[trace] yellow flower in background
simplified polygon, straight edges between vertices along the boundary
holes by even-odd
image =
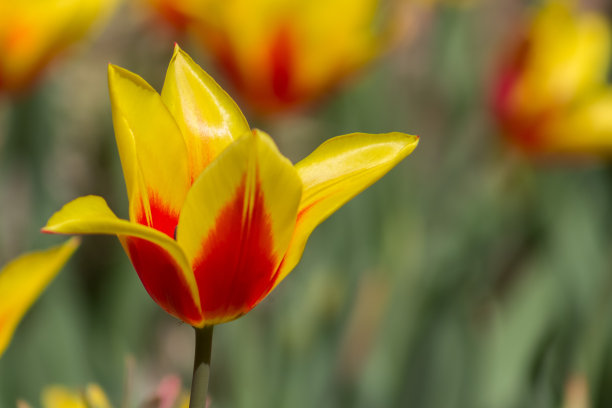
[[[81,391],[76,391],[63,386],[50,386],[44,389],[41,397],[42,403],[42,408],[112,408],[104,391],[97,384],[90,384]],[[18,401],[17,408],[31,408],[30,405],[22,401]]]
[[[16,92],[22,90],[34,81],[47,64],[68,47],[83,38],[97,21],[107,16],[117,2],[116,0],[38,0],[16,1],[2,0],[0,4],[0,91]]]
[[[137,75],[116,66],[109,66],[109,84],[115,133],[129,199],[129,221],[117,218],[100,196],[81,197],[67,204],[48,221],[43,232],[69,234],[109,234],[118,236],[148,293],[168,313],[196,327],[202,327],[230,321],[247,313],[268,295],[299,262],[309,236],[318,225],[349,200],[379,179],[410,153],[418,145],[418,137],[396,132],[376,135],[359,133],[340,136],[328,140],[295,166],[281,154],[270,136],[259,130],[251,129],[239,108],[217,83],[177,46],[169,66],[161,95]]]
[[[610,62],[611,33],[609,24],[604,16],[591,12],[579,13],[569,2],[550,1],[537,12],[502,69],[495,96],[495,107],[501,126],[510,139],[530,153],[609,154],[612,150],[612,87],[606,83]]]
[[[0,357],[6,349],[22,317],[45,288],[56,275],[79,245],[79,240],[74,238],[61,245],[42,251],[38,251],[25,254],[8,263],[0,272]]]
[[[310,101],[320,96],[338,84],[344,78],[378,55],[389,41],[390,27],[374,19],[380,16],[381,0],[184,0],[175,2],[168,0],[150,0],[170,21],[179,22],[197,36],[205,47],[223,69],[236,88],[255,110],[262,112],[277,111]]]
[[[105,393],[97,384],[90,384],[80,393],[62,386],[52,386],[45,389],[42,396],[43,408],[112,408]]]
[[[44,388],[41,396],[42,408],[112,408],[112,405],[103,389],[95,383],[92,383],[83,388],[71,388],[60,385],[52,385]],[[143,407],[176,408],[188,408],[189,402],[189,396],[182,388],[180,378],[174,375],[165,376],[151,394],[147,395],[145,399],[136,406]],[[20,399],[17,403],[17,408],[31,408],[31,405]],[[125,394],[122,399],[125,407],[125,401],[129,401],[129,396],[133,390],[124,390]],[[127,404],[127,406],[132,406],[132,404]]]

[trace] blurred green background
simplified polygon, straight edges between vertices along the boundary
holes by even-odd
[[[296,270],[263,302],[244,318],[215,328],[210,391],[214,407],[356,407],[483,408],[612,406],[612,251],[612,168],[605,162],[535,161],[521,155],[501,137],[490,112],[490,89],[498,60],[529,1],[500,0],[438,5],[420,18],[416,36],[374,63],[316,106],[286,115],[258,118],[236,97],[252,127],[263,128],[275,138],[282,152],[295,162],[331,136],[357,131],[370,132],[401,131],[422,136],[417,150],[391,172],[316,229]],[[175,40],[234,96],[223,76],[194,42],[165,30],[134,4],[123,4],[102,32],[53,65],[34,90],[19,99],[2,96],[0,108],[0,264],[29,249],[47,247],[63,239],[38,233],[51,214],[71,199],[84,194],[102,195],[117,214],[127,219],[126,194],[113,134],[106,79],[108,61],[138,73],[159,91]],[[19,397],[38,407],[40,391],[50,383],[81,387],[92,381],[101,384],[117,408],[123,398],[127,359],[133,359],[131,407],[144,400],[167,373],[178,373],[189,387],[194,339],[192,329],[164,313],[148,296],[115,238],[85,237],[82,247],[25,318],[0,363],[0,407],[12,407]],[[564,405],[567,393],[578,393],[587,386],[591,405]]]

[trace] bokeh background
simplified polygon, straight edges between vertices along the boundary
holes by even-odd
[[[25,93],[0,95],[0,265],[27,250],[47,247],[63,239],[38,233],[52,213],[77,195],[101,194],[120,217],[128,218],[125,187],[114,139],[106,79],[107,62],[128,68],[160,90],[175,40],[237,100],[251,125],[271,133],[283,153],[296,163],[324,140],[343,133],[401,131],[421,136],[419,148],[390,173],[335,214],[312,234],[299,267],[263,302],[245,317],[215,328],[210,391],[213,407],[356,407],[481,408],[548,407],[612,407],[612,168],[605,157],[578,159],[530,157],[503,137],[492,113],[492,94],[498,69],[524,19],[539,2],[510,0],[421,2],[396,16],[406,28],[385,53],[318,100],[290,111],[262,115],[242,100],[224,73],[194,38],[162,22],[144,2],[122,2],[107,20],[50,66]],[[149,298],[116,238],[87,236],[78,252],[26,316],[0,363],[0,407],[13,407],[19,397],[38,407],[41,390],[52,383],[79,388],[93,381],[103,387],[116,407],[140,406],[164,376],[174,373],[189,387],[194,339],[191,328],[167,315]],[[607,2],[589,2],[603,14],[610,12]],[[122,406],[127,382],[129,404]]]

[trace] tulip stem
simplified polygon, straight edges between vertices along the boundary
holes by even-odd
[[[195,346],[194,364],[189,408],[206,408],[207,393],[210,373],[210,366],[213,330],[213,325],[200,328],[195,328],[196,339]]]

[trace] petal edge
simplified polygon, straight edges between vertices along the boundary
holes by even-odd
[[[300,259],[309,236],[316,227],[340,207],[379,179],[417,147],[419,137],[397,132],[382,134],[373,134],[355,133],[335,137],[326,141],[295,166],[302,180],[304,188],[300,204],[296,226],[289,248],[279,269],[276,285],[282,281],[297,264]]]

